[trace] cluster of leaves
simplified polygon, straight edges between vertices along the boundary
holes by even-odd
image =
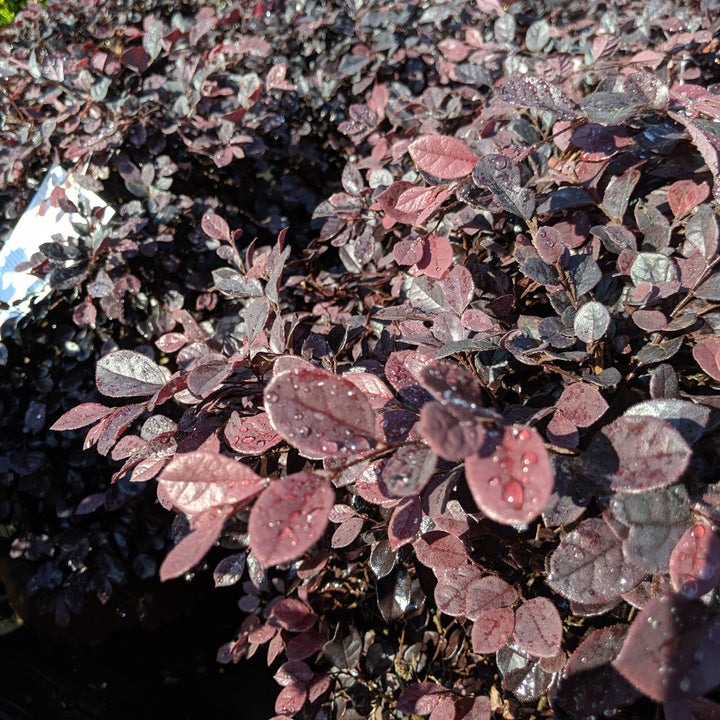
[[[647,699],[663,704],[666,718],[711,718],[719,709],[708,695],[719,683],[720,496],[713,471],[720,400],[720,285],[717,203],[720,198],[720,101],[712,7],[624,4],[595,17],[577,3],[551,8],[480,2],[229,5],[221,11],[194,7],[192,17],[153,2],[122,11],[112,27],[87,10],[87,36],[58,39],[48,28],[43,54],[17,36],[27,55],[0,65],[4,78],[14,74],[8,124],[32,126],[0,153],[7,194],[34,150],[82,162],[88,186],[130,196],[109,231],[97,225],[91,207],[79,238],[46,245],[32,266],[72,303],[75,325],[110,332],[95,367],[96,398],[62,398],[66,411],[51,428],[69,431],[90,427],[84,444],[119,462],[112,487],[156,486],[159,503],[174,512],[172,548],[158,571],[166,581],[213,561],[215,585],[236,587],[245,617],[236,638],[220,648],[220,662],[236,662],[264,646],[282,687],[275,708],[280,718],[429,716],[433,720],[553,713],[558,718],[655,714]],[[35,22],[44,11],[35,6],[19,18]]]

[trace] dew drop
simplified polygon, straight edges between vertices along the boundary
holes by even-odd
[[[685,677],[680,680],[679,686],[681,691],[686,692],[690,689],[690,685],[691,685],[689,678]]]
[[[491,487],[495,487],[499,484],[500,480],[499,477],[495,476],[489,479],[489,486]]]
[[[533,464],[537,462],[538,458],[536,453],[529,451],[522,454],[522,461],[523,465],[528,466]]]
[[[278,400],[278,396],[276,392],[272,391],[266,393],[266,398],[269,402],[273,403],[277,401]]]
[[[653,629],[657,629],[659,627],[660,623],[659,619],[653,618],[648,618],[648,622]],[[661,669],[662,671],[662,666]]]
[[[511,467],[512,463],[510,459],[508,458],[503,458],[498,461],[498,466],[503,470],[507,470]]]
[[[519,509],[522,508],[524,497],[524,492],[522,484],[518,480],[510,479],[502,485],[501,494],[503,501],[515,509]]]
[[[321,380],[317,382],[317,387],[324,387],[325,383],[325,382]]]
[[[350,398],[354,398],[356,395],[356,391],[355,391],[351,389],[347,391],[347,396]]]
[[[577,548],[572,553],[574,559],[578,561],[580,561],[584,560],[584,553],[581,549]]]
[[[696,596],[698,592],[698,586],[697,579],[692,575],[688,574],[686,575],[681,575],[679,579],[680,592],[688,598],[692,598]]]
[[[255,441],[255,436],[251,435],[246,435],[241,441],[245,444],[249,444]]]
[[[703,537],[705,533],[705,526],[698,524],[692,529],[691,534],[693,538],[699,539]]]
[[[526,441],[530,439],[531,435],[530,431],[526,429],[523,429],[519,431],[517,436],[520,441]]]
[[[298,434],[302,437],[308,437],[311,433],[311,431],[309,427],[303,427],[305,426],[298,428]]]
[[[304,416],[302,412],[296,412],[293,417],[294,417],[294,420],[298,421],[302,421]]]

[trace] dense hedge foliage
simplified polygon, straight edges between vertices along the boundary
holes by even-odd
[[[216,7],[148,0],[129,4],[102,1],[32,5],[0,33],[0,78],[6,103],[0,128],[0,194],[7,233],[50,164],[59,162],[118,211],[106,226],[98,210],[55,192],[50,205],[84,216],[74,237],[56,238],[27,264],[54,289],[26,319],[3,326],[2,422],[8,460],[0,461],[0,514],[18,572],[42,607],[63,624],[98,599],[140,616],[151,579],[194,578],[238,593],[238,634],[219,649],[220,662],[237,662],[265,647],[280,686],[277,715],[312,718],[430,716],[432,720],[491,717],[653,717],[660,702],[667,718],[712,718],[719,708],[709,695],[720,682],[718,490],[715,475],[720,377],[718,231],[720,104],[716,4],[624,3],[390,3],[240,2]]]

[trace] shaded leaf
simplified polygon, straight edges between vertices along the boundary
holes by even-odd
[[[485,156],[478,161],[472,173],[473,180],[478,187],[490,189],[500,206],[507,211],[527,219],[531,217],[535,208],[535,197],[532,191],[521,186],[521,179],[519,167],[513,161],[501,154],[491,154]]]
[[[686,531],[673,550],[669,563],[671,581],[675,590],[685,597],[690,598],[703,595],[717,586],[720,579],[720,540],[715,532],[707,524],[699,523]]]
[[[418,494],[425,486],[431,477],[435,469],[437,457],[432,449],[424,445],[418,444],[406,444],[397,450],[387,461],[382,470],[381,477],[390,494],[401,497]]]

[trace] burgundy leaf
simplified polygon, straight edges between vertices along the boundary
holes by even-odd
[[[102,357],[98,362],[96,368],[96,384],[99,391],[106,396],[113,397],[151,396],[164,386],[168,379],[168,374],[150,358],[138,352],[127,350],[118,350]]]
[[[679,479],[687,467],[692,452],[679,432],[668,423],[654,417],[642,416],[622,416],[604,428],[594,437],[590,447],[583,458],[587,470],[610,484],[615,492],[640,492],[669,485]]]
[[[333,639],[327,642],[323,648],[323,653],[334,666],[345,670],[354,669],[358,664],[362,655],[363,643],[360,634],[355,626],[344,627],[338,624]]]
[[[558,412],[553,415],[546,429],[546,434],[549,441],[560,448],[573,449],[577,447],[579,443],[579,434],[577,426],[563,414]]]
[[[720,338],[713,336],[704,339],[697,343],[693,348],[693,356],[696,361],[702,370],[714,380],[720,381]]]
[[[506,524],[527,524],[539,515],[549,498],[553,487],[553,473],[541,436],[533,429],[526,426],[513,426],[505,429],[502,440],[486,444],[482,449],[465,460],[467,482],[475,501],[483,512],[493,520]]]
[[[609,601],[638,584],[646,573],[644,569],[629,561],[624,555],[621,541],[601,518],[592,518],[581,522],[576,529],[563,537],[559,545],[550,557],[547,583],[554,590],[568,599],[587,604],[597,604]]]
[[[399,241],[395,244],[392,251],[393,259],[400,265],[414,265],[422,260],[425,248],[424,243],[422,238],[413,237]]]
[[[473,300],[475,292],[475,285],[472,275],[468,269],[462,265],[454,265],[443,279],[442,284],[444,296],[448,304],[458,315],[462,315],[469,303]]]
[[[299,600],[292,598],[283,598],[273,606],[268,619],[268,624],[275,625],[292,632],[303,632],[311,629],[317,621],[317,616],[309,606]]]
[[[200,397],[205,397],[213,391],[219,388],[224,381],[231,375],[233,369],[232,364],[226,358],[218,359],[212,357],[205,362],[201,361],[194,366],[187,377],[188,388],[191,392]]]
[[[432,278],[439,279],[443,277],[452,265],[453,261],[453,250],[448,239],[431,232],[423,241],[423,246],[424,250],[422,258],[416,263],[416,267],[421,274]]]
[[[115,409],[105,418],[102,431],[97,441],[97,447],[98,453],[104,456],[108,453],[118,438],[130,425],[134,421],[145,411],[146,407],[145,403],[137,403],[119,407]]]
[[[195,452],[176,456],[164,469],[159,478],[159,485],[174,507],[188,514],[196,514],[214,506],[225,505],[245,505],[265,488],[265,481],[247,466],[217,453]]]
[[[566,387],[556,405],[556,409],[572,422],[575,426],[583,428],[588,427],[601,418],[609,407],[602,395],[595,387],[586,383],[577,382]]]
[[[104,418],[113,412],[114,408],[110,408],[100,404],[91,402],[81,404],[64,413],[50,428],[50,430],[61,431],[78,429],[94,423]]]
[[[420,379],[423,367],[429,363],[432,358],[421,352],[410,350],[404,350],[391,353],[385,365],[385,371],[387,379],[404,400],[416,407],[420,407],[432,398],[423,387]]]
[[[402,692],[397,702],[397,709],[401,712],[410,715],[429,715],[438,704],[442,695],[450,692],[448,689],[436,683],[428,681],[424,681],[419,683],[411,685]]]
[[[686,531],[673,550],[669,563],[671,580],[674,588],[685,597],[690,598],[703,595],[717,586],[720,581],[720,540],[715,532],[707,524],[699,523]]]
[[[635,619],[628,633],[620,653],[613,663],[614,667],[639,690],[657,702],[672,701],[703,695],[720,684],[720,664],[712,661],[720,652],[720,617],[708,615],[707,609],[699,600],[686,600],[676,595],[666,593],[652,598]]]
[[[322,649],[325,639],[323,635],[315,631],[306,631],[290,639],[285,648],[285,653],[289,660],[303,660],[317,653]]]
[[[707,183],[703,182],[698,184],[691,180],[679,180],[671,184],[667,192],[667,199],[674,216],[677,218],[682,217],[695,208],[701,205],[710,196],[710,188]]]
[[[453,137],[440,135],[426,135],[420,137],[411,144],[408,149],[412,159],[421,170],[437,178],[451,180],[470,175],[478,159],[464,142]]]
[[[473,180],[478,187],[490,189],[499,205],[508,212],[527,219],[531,217],[535,208],[535,197],[532,191],[521,186],[521,177],[518,165],[502,154],[490,154],[482,157],[477,163],[472,174]]]
[[[328,515],[335,501],[335,495],[331,485],[318,476],[305,472],[300,472],[275,481],[264,491],[251,510],[248,526],[251,548],[265,568],[294,560],[308,550],[323,534],[328,522]]]
[[[155,346],[162,352],[169,354],[175,352],[184,346],[188,341],[184,334],[174,332],[162,334],[155,342]]]
[[[274,709],[277,714],[292,716],[301,711],[307,698],[308,690],[307,685],[302,683],[291,683],[283,688],[278,695],[276,699]]]
[[[446,569],[440,575],[434,591],[434,598],[439,610],[444,613],[451,616],[465,616],[466,610],[466,601],[469,585],[482,577],[480,571],[473,566],[467,565],[462,567]]]
[[[336,548],[341,548],[346,547],[352,543],[358,536],[362,529],[365,520],[359,516],[352,516],[343,521],[336,529],[333,534],[331,540],[331,547]]]
[[[418,494],[425,486],[431,477],[435,469],[437,457],[432,449],[422,444],[406,444],[397,450],[387,461],[382,470],[381,478],[389,492],[393,495],[401,497]]]
[[[228,444],[234,451],[244,455],[260,455],[279,443],[283,439],[275,431],[270,423],[267,413],[261,412],[251,416],[241,416],[234,411],[224,428],[224,436]]]
[[[232,507],[227,508],[217,508],[218,512],[185,537],[172,549],[163,562],[159,571],[160,581],[165,581],[180,576],[189,570],[202,560],[221,534],[225,520],[232,512]]]
[[[419,532],[422,513],[420,495],[412,495],[402,499],[395,508],[388,524],[388,539],[393,550],[396,550],[402,546],[411,542]]]
[[[477,379],[466,370],[454,363],[433,360],[425,365],[420,372],[420,380],[423,386],[440,401],[454,404],[474,413],[482,407],[482,395],[480,385]]]
[[[125,66],[139,73],[143,72],[151,65],[151,58],[142,46],[136,46],[125,50],[120,57],[120,63]]]
[[[528,75],[517,75],[501,82],[495,89],[496,94],[501,100],[522,108],[532,108],[548,110],[556,115],[560,120],[570,120],[583,114],[579,106],[554,86],[538,78]]]
[[[359,496],[369,503],[375,504],[385,507],[392,507],[398,504],[399,499],[391,494],[380,479],[386,460],[382,459],[377,461],[361,472],[356,481],[355,489]]]
[[[561,618],[555,606],[549,599],[542,597],[537,597],[523,603],[516,611],[514,635],[519,646],[534,656],[545,658],[555,657],[561,648],[563,627]]]
[[[273,426],[280,435],[308,457],[316,458],[333,457],[347,457],[371,448],[375,445],[374,413],[366,397],[350,381],[318,368],[298,368],[273,377],[264,392],[266,410]]]
[[[496,657],[498,668],[502,676],[502,687],[511,692],[522,702],[529,702],[537,699],[546,693],[557,677],[557,671],[552,670],[546,671],[542,668],[543,663],[542,659],[533,657],[521,648],[511,639],[502,647],[498,651]]]
[[[471,620],[475,620],[484,612],[502,607],[510,607],[515,601],[517,597],[517,591],[510,585],[499,577],[488,575],[476,578],[470,582],[465,591],[465,610],[463,615]]]
[[[543,226],[538,229],[533,239],[533,243],[538,252],[538,254],[543,261],[550,264],[556,264],[563,255],[566,249],[563,232],[551,226]]]
[[[504,645],[512,634],[515,624],[515,613],[511,607],[500,607],[481,612],[477,617],[473,625],[471,635],[473,652],[480,654],[494,653]]]
[[[438,455],[452,461],[458,461],[474,453],[480,449],[485,439],[485,426],[479,423],[470,412],[459,406],[433,401],[425,404],[422,408],[417,428],[419,433],[423,436]]]
[[[215,568],[213,574],[213,579],[215,587],[228,587],[234,585],[239,582],[245,569],[246,559],[246,555],[244,552],[227,556],[220,561]]]
[[[424,565],[434,570],[437,577],[447,569],[466,566],[468,559],[468,555],[463,542],[456,537],[445,532],[437,531],[431,531],[422,535],[416,539],[413,546],[417,559]]]
[[[201,222],[201,226],[204,232],[211,238],[230,242],[232,237],[229,225],[222,217],[214,213],[206,212],[202,217]]]

